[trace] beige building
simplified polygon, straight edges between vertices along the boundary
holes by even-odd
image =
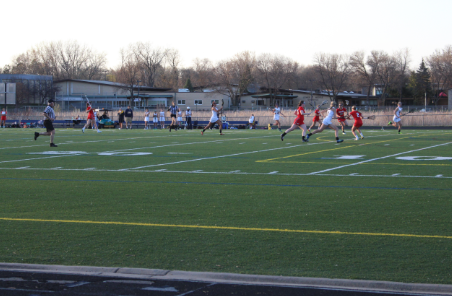
[[[173,101],[184,110],[188,107],[199,110],[209,110],[212,102],[220,103],[223,99],[225,108],[229,108],[231,104],[230,98],[224,95],[212,92],[171,92],[170,89],[160,88],[153,88],[145,86],[133,86],[134,95],[131,97],[131,88],[117,82],[68,79],[68,80],[55,81],[54,85],[60,89],[56,94],[57,103],[61,104],[63,108],[77,108],[84,109],[87,96],[92,105],[98,108],[105,108],[116,109],[122,107],[126,107],[130,105],[136,109],[142,109],[146,108],[155,109],[164,108],[170,106]]]

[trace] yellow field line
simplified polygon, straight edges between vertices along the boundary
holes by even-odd
[[[275,160],[289,158],[294,157],[311,154],[319,153],[328,151],[332,151],[336,150],[349,148],[353,147],[357,147],[356,145],[352,145],[350,146],[342,147],[331,149],[321,150],[317,151],[313,151],[300,154],[292,155],[281,157],[269,159],[255,161],[258,162],[270,162]],[[405,139],[410,137],[403,137],[405,138],[401,138],[395,139],[382,141],[369,143],[361,144],[363,145],[367,145],[381,143],[392,141],[400,140]]]
[[[429,238],[452,239],[452,236],[428,235],[405,234],[383,233],[350,232],[332,231],[308,230],[277,229],[271,228],[253,228],[237,227],[215,226],[189,225],[158,224],[148,223],[118,222],[94,221],[64,220],[31,219],[15,218],[0,218],[0,220],[9,221],[41,222],[66,223],[91,224],[112,225],[140,226],[157,227],[185,228],[202,229],[229,230],[257,231],[268,232],[297,233],[326,234],[351,235],[376,236],[404,237],[423,238]]]

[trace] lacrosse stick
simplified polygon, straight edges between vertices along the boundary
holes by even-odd
[[[329,102],[327,101],[329,100],[325,100],[321,103],[320,107],[321,107]]]
[[[411,110],[410,110],[406,113],[400,115],[400,117],[403,116],[407,115],[411,113],[414,113],[416,111],[413,109]]]
[[[374,120],[375,119],[375,115],[372,115],[365,118],[366,119]]]
[[[349,100],[345,100],[346,105],[348,106],[349,104]]]

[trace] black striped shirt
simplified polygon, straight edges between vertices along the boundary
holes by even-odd
[[[55,115],[54,110],[51,106],[47,106],[44,112],[46,114],[47,114],[48,117],[52,119],[55,119]],[[47,120],[47,117],[45,117],[45,120]]]
[[[178,106],[176,105],[174,106],[170,106],[169,111],[170,109],[171,114],[177,115],[175,114],[177,114]]]

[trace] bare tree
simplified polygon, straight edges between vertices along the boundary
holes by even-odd
[[[229,96],[233,105],[238,107],[240,104],[240,97],[246,92],[248,87],[253,82],[253,74],[255,67],[255,54],[247,51],[235,55],[232,59],[218,62],[215,68],[214,77],[215,75],[215,80],[212,86],[216,92]]]
[[[350,61],[350,57],[347,55],[345,55],[320,53],[315,55],[314,59],[314,63],[322,85],[326,90],[329,96],[331,101],[336,101],[337,95],[346,84],[348,79],[351,72]]]
[[[367,88],[367,93],[366,91],[367,99],[367,104],[369,104],[369,97],[373,87],[375,86],[376,77],[376,73],[373,68],[368,65],[365,60],[365,53],[362,51],[358,51],[353,53],[350,57],[350,64],[353,76],[357,78],[358,83],[361,84]]]
[[[380,93],[376,96],[380,95],[378,99],[378,106],[384,106],[388,90],[393,86],[398,76],[397,71],[397,62],[395,58],[387,53],[383,51],[372,51],[368,58],[367,63],[372,69],[376,75],[376,83]]]
[[[399,99],[401,100],[403,95],[403,90],[406,85],[407,85],[409,78],[409,68],[411,61],[410,53],[408,48],[406,48],[394,53],[394,57],[396,65],[396,75],[394,85],[399,95]]]
[[[118,89],[121,89],[125,91],[129,92],[130,96],[134,97],[134,89],[138,80],[139,80],[141,73],[141,68],[139,62],[134,54],[129,51],[126,51],[122,48],[120,52],[121,56],[121,63],[119,67],[115,70],[116,78],[117,82],[121,83],[123,85],[118,85]]]
[[[452,81],[452,46],[448,45],[442,50],[437,50],[431,55],[427,59],[427,63],[430,68],[431,72],[432,86],[434,90],[434,95],[433,100],[436,106],[440,98],[439,93],[451,87]]]
[[[147,86],[155,87],[159,70],[160,71],[163,72],[165,59],[167,58],[168,53],[169,49],[163,49],[159,47],[155,47],[148,43],[137,42],[136,44],[130,45],[128,50],[128,54],[133,54],[140,65],[142,69],[141,80],[145,82]]]

